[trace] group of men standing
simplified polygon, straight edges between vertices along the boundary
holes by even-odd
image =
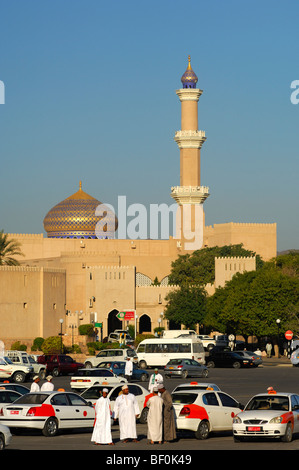
[[[148,423],[148,431],[147,435],[150,444],[172,441],[176,439],[176,434],[174,412],[170,393],[165,389],[163,384],[159,383],[153,387],[152,393],[147,402],[148,412],[147,425]],[[135,395],[129,392],[127,383],[122,388],[122,392],[117,398],[115,402],[113,413],[114,420],[119,419],[120,439],[123,442],[133,441],[138,443],[137,433],[136,420],[140,413],[139,407]],[[95,407],[96,417],[93,431],[91,441],[98,445],[103,444],[114,445],[111,432],[111,423],[112,417],[108,395],[108,389],[104,388],[101,396],[97,401]]]

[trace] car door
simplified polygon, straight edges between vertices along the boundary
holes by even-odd
[[[299,431],[299,396],[297,395],[292,395],[291,398],[291,404],[292,410],[294,417],[294,428],[293,433],[298,433]]]
[[[209,417],[210,427],[211,431],[216,430],[214,431],[221,430],[222,430],[222,422],[220,406],[217,396],[215,392],[207,392],[202,395],[202,402],[205,409]]]
[[[74,426],[74,421],[75,417],[73,408],[71,406],[66,393],[57,393],[51,397],[50,402],[54,409],[56,418],[59,420],[59,428],[68,428]]]
[[[232,428],[233,417],[241,411],[239,407],[239,403],[234,399],[230,396],[223,392],[217,392],[221,405],[220,407],[221,423],[221,429],[224,430],[231,430]]]
[[[190,375],[197,376],[201,376],[201,370],[200,365],[197,361],[193,360],[190,360],[191,367],[190,374]]]
[[[74,393],[68,393],[68,398],[70,403],[71,409],[71,415],[75,417],[75,427],[79,426],[82,427],[92,427],[94,423],[95,415],[95,411],[94,407],[89,405],[83,398],[78,395]],[[74,419],[73,422],[74,424]]]

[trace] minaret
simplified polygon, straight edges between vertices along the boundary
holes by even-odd
[[[204,186],[200,186],[200,152],[202,145],[206,139],[204,131],[198,130],[198,101],[203,91],[196,88],[198,79],[191,66],[191,60],[189,55],[188,60],[188,66],[181,79],[183,87],[176,91],[181,103],[181,130],[176,132],[174,138],[177,143],[180,150],[180,186],[171,187],[171,195],[180,206],[180,214],[176,237],[181,239],[183,249],[188,250],[198,249],[202,247],[204,218],[203,211],[203,203],[209,195],[209,188]]]

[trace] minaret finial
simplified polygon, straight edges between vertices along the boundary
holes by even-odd
[[[80,179],[79,184],[79,190],[82,190],[82,182]]]

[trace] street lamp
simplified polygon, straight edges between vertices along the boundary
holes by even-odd
[[[278,356],[279,357],[280,357],[279,350],[279,332],[280,324],[281,320],[280,319],[276,319],[277,327],[278,331],[277,335],[278,335],[277,340],[278,354],[277,352]]]
[[[61,325],[60,338],[61,336],[61,349],[60,347],[61,351],[61,355],[63,352],[63,347],[62,334],[63,336],[62,329],[62,325],[64,320],[62,319],[59,320],[59,321]]]

